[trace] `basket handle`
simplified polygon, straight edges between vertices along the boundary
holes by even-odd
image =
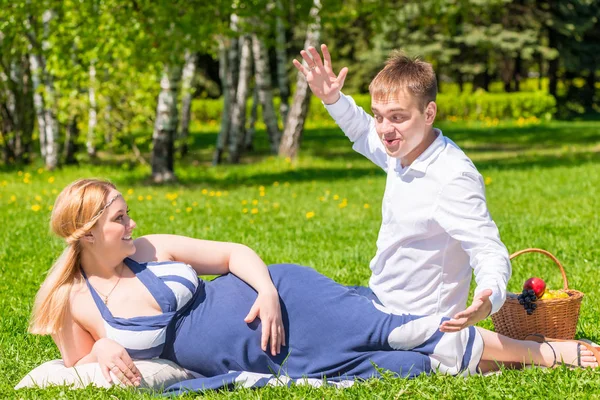
[[[563,281],[563,289],[568,291],[568,282],[566,274],[564,268],[558,259],[554,255],[547,251],[542,249],[534,248],[528,248],[516,252],[510,255],[510,260],[512,260],[518,256],[525,253],[540,253],[545,255],[552,259],[556,264],[559,268],[562,275]]]

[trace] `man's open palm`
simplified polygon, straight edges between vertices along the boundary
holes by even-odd
[[[342,68],[338,76],[334,73],[332,68],[331,57],[326,45],[322,43],[321,48],[323,55],[323,60],[315,47],[309,47],[308,51],[302,50],[301,55],[307,66],[302,65],[298,60],[294,59],[293,64],[305,77],[313,93],[326,104],[333,104],[339,99],[341,90],[343,86],[348,70],[346,67]]]

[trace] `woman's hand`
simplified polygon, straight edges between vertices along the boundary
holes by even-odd
[[[139,386],[141,382],[141,375],[139,371],[123,346],[108,338],[102,338],[95,342],[92,352],[96,357],[102,372],[105,378],[109,383],[113,383],[110,374],[111,371],[120,381],[126,385]]]
[[[271,350],[271,354],[274,356],[280,353],[282,345],[286,346],[285,337],[285,331],[283,325],[278,294],[276,290],[265,292],[259,292],[257,298],[250,311],[244,320],[246,323],[250,323],[259,317],[262,324],[262,330],[261,347],[263,351],[267,351],[267,346],[270,338]]]

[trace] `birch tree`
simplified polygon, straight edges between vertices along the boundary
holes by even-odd
[[[271,76],[268,61],[268,54],[266,46],[263,40],[259,38],[256,34],[252,34],[252,53],[254,58],[255,72],[255,81],[259,100],[262,107],[263,117],[266,126],[272,153],[277,154],[281,135],[281,132],[278,125],[278,121],[273,102],[273,96],[271,84]]]
[[[49,48],[48,39],[51,22],[53,18],[53,12],[50,10],[45,10],[42,15],[42,22],[43,32],[41,40],[36,34],[34,16],[30,16],[25,22],[29,29],[28,36],[30,47],[30,61],[34,94],[34,104],[37,116],[40,142],[40,149],[47,169],[51,170],[57,167],[59,162],[58,156],[58,124],[55,113],[55,105],[56,99],[52,74],[46,69],[46,60],[44,52]]]
[[[221,122],[221,128],[218,136],[212,164],[216,165],[220,164],[224,152],[229,141],[231,125],[231,115],[233,104],[235,100],[239,71],[239,57],[240,39],[237,37],[226,38],[223,34],[219,38],[219,75],[222,85],[223,108]],[[238,17],[234,12],[230,18],[230,27],[232,32],[236,33],[238,30]]]
[[[88,117],[88,128],[86,146],[87,154],[93,158],[96,156],[95,137],[95,129],[97,125],[97,113],[96,90],[96,71],[93,60],[89,68],[89,74],[88,97],[89,104]]]
[[[243,35],[241,39],[240,65],[238,83],[236,91],[235,103],[233,105],[231,116],[231,127],[228,160],[231,163],[238,163],[243,149],[245,134],[246,108],[249,89],[249,84],[252,62],[251,39],[250,35]]]
[[[311,94],[308,84],[303,74],[298,71],[296,90],[292,104],[286,121],[283,135],[279,149],[279,155],[285,157],[295,158],[299,150],[300,142],[307,113]],[[319,42],[321,26],[319,12],[321,8],[320,0],[314,0],[309,15],[310,17],[305,40],[304,48],[312,47],[317,47]]]
[[[288,62],[287,55],[287,50],[286,29],[284,19],[285,12],[283,2],[282,0],[276,0],[276,13],[275,36],[276,42],[275,46],[277,65],[277,78],[280,101],[280,105],[279,109],[282,121],[284,121],[284,128],[289,108],[289,97],[290,93],[289,86],[289,81],[287,71]]]
[[[152,180],[156,183],[168,182],[176,179],[174,171],[174,140],[177,128],[178,113],[177,112],[177,95],[179,82],[181,78],[181,66],[166,65],[164,68],[160,84],[161,89],[158,99],[154,129],[152,138],[153,142],[151,168],[152,166]]]
[[[181,115],[179,137],[179,152],[181,156],[185,156],[188,151],[188,144],[189,128],[191,116],[192,91],[193,87],[194,78],[196,71],[197,58],[195,54],[186,49],[185,59],[185,63],[183,68],[181,89],[182,93],[182,98]]]

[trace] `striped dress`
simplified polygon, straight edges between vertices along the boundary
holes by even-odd
[[[168,359],[195,373],[200,379],[182,382],[169,389],[176,392],[207,389],[207,377],[226,385],[234,383],[249,373],[254,373],[291,379],[316,379],[341,380],[378,377],[382,369],[403,377],[412,377],[425,373],[436,372],[454,375],[475,374],[483,349],[482,338],[473,326],[456,333],[441,333],[438,325],[449,318],[437,316],[395,315],[353,289],[338,284],[310,268],[291,264],[269,265],[269,271],[279,294],[287,344],[276,357],[260,349],[262,331],[259,318],[248,325],[244,319],[256,299],[256,291],[231,273],[209,281],[200,281],[191,266],[178,262],[140,263],[126,258],[126,263],[155,298],[163,311],[162,315],[127,319],[113,317],[94,289],[88,285],[105,323],[107,336],[124,346],[134,359],[159,357]]]

